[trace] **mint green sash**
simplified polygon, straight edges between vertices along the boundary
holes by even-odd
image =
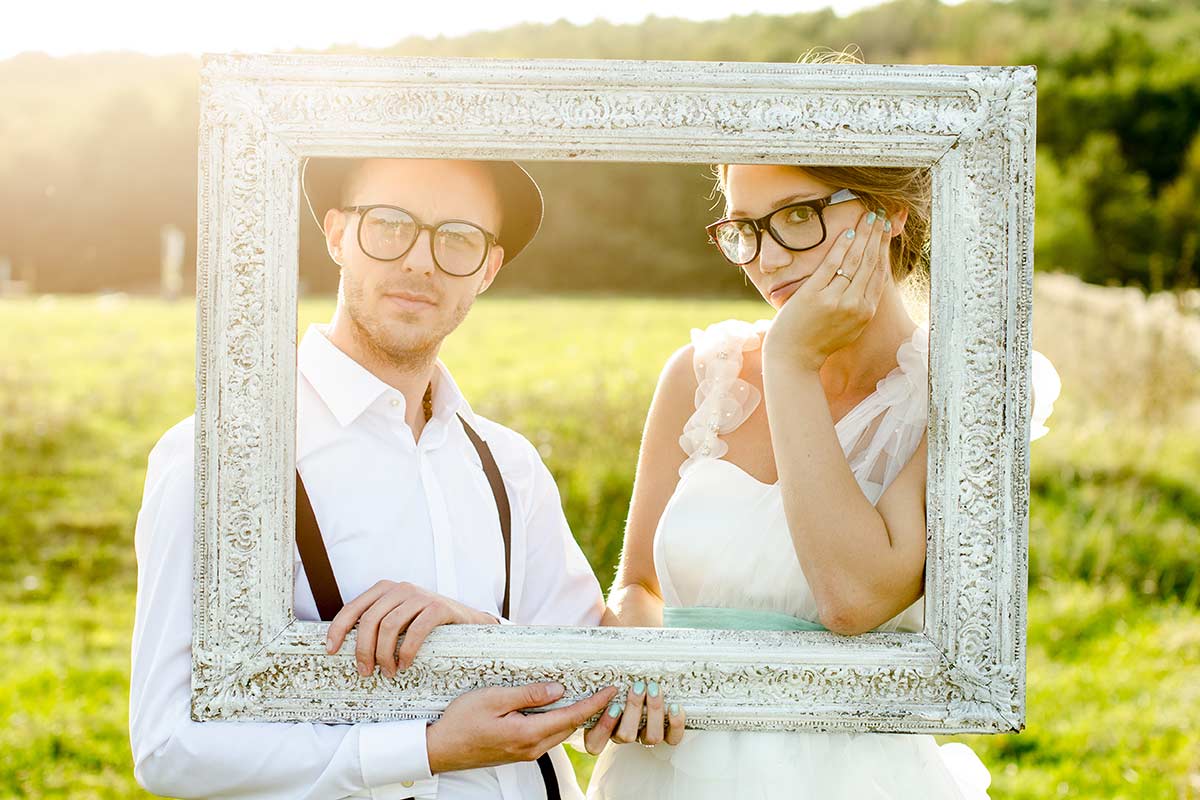
[[[814,631],[828,630],[819,623],[778,612],[714,607],[668,607],[663,607],[663,627],[683,628],[745,630]]]

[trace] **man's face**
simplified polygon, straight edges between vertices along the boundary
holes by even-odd
[[[359,214],[330,209],[323,220],[330,256],[342,267],[338,311],[347,313],[358,337],[396,362],[406,362],[435,352],[443,339],[463,321],[478,294],[490,285],[503,261],[503,249],[494,243],[480,271],[465,277],[450,276],[436,267],[430,249],[430,231],[424,229],[411,249],[397,261],[379,261],[364,253],[358,243]],[[384,204],[402,207],[423,223],[434,225],[446,220],[466,220],[496,235],[501,222],[498,200],[490,173],[484,167],[467,162],[438,160],[370,159],[362,162],[343,186],[342,206]]]

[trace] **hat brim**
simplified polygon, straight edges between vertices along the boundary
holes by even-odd
[[[475,161],[491,173],[497,190],[501,211],[500,232],[497,239],[505,254],[504,263],[511,262],[532,240],[540,227],[544,212],[544,205],[539,187],[530,175],[515,161]],[[310,214],[323,235],[323,219],[328,209],[338,207],[342,185],[359,158],[306,158],[302,168],[302,188]]]

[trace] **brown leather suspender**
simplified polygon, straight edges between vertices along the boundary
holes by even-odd
[[[331,621],[344,604],[337,585],[318,524],[298,469],[296,475],[296,543],[321,619]],[[491,488],[497,508],[504,546],[505,560],[505,581],[501,615],[507,619],[510,614],[511,545],[511,507],[499,468],[488,445],[459,414],[459,419],[469,439],[479,454],[482,466]]]
[[[298,469],[296,473],[296,542],[321,620],[330,621],[344,605],[328,556],[316,518]]]
[[[465,432],[477,451],[484,471],[493,493],[498,512],[504,547],[505,561],[505,581],[501,615],[506,619],[510,618],[510,612],[511,536],[511,510],[507,493],[497,464],[487,444],[466,422],[459,414],[459,419]]]
[[[344,605],[312,507],[298,470],[296,474],[296,542],[321,620],[330,621]],[[503,540],[505,557],[505,581],[501,615],[507,619],[510,614],[511,542],[511,507],[499,468],[487,444],[468,424],[461,414],[457,416],[466,434],[478,453],[496,503]],[[545,785],[548,800],[562,800],[549,752],[536,759]]]

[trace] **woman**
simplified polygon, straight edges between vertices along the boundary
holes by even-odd
[[[692,333],[692,344],[677,351],[663,370],[646,423],[622,557],[605,619],[620,625],[829,630],[848,636],[872,630],[921,630],[926,524],[927,329],[912,320],[902,295],[909,288],[924,292],[929,238],[929,175],[925,169],[735,165],[718,169],[719,186],[726,199],[726,217],[708,228],[725,259],[739,266],[776,312],[769,322],[726,321]],[[609,739],[659,746],[608,746],[595,765],[588,798],[955,798],[985,798],[990,775],[974,753],[962,743],[939,746],[928,734],[684,731],[684,715],[653,687],[635,685],[622,706],[614,705],[584,740],[593,753]],[[1032,428],[1040,432],[1057,387],[1039,396]],[[1057,378],[1042,358],[1034,372]]]

